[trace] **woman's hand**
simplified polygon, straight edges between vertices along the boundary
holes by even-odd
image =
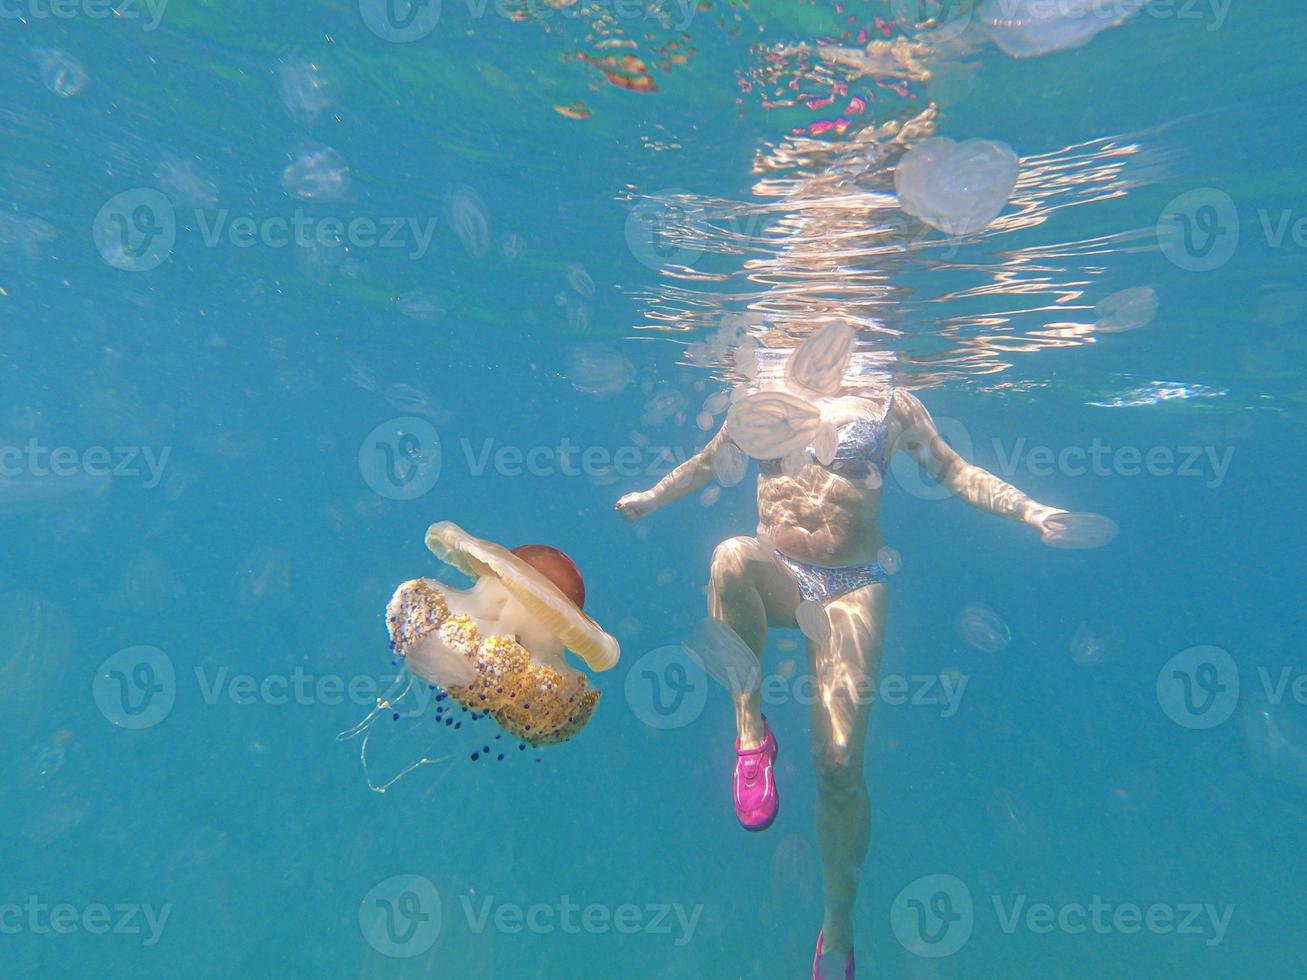
[[[1120,529],[1111,519],[1099,514],[1074,512],[1045,508],[1039,509],[1048,513],[1032,514],[1028,520],[1040,532],[1043,545],[1062,549],[1089,549],[1102,547],[1114,540]]]
[[[1025,515],[1025,522],[1040,534],[1042,540],[1046,543],[1051,539],[1062,532],[1061,525],[1049,519],[1069,512],[1060,509],[1041,505],[1033,505]]]
[[[624,495],[615,505],[616,510],[629,522],[633,522],[655,510],[651,493],[645,492],[636,492]]]

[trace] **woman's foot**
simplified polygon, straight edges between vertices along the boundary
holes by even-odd
[[[737,760],[734,775],[734,800],[737,819],[746,830],[757,832],[767,829],[775,820],[780,806],[774,776],[774,768],[778,746],[763,717],[764,738],[761,744],[753,748],[741,748],[738,739],[736,743]]]
[[[813,980],[840,980],[838,954],[824,954],[823,949],[824,933],[819,933],[814,958],[812,976]],[[854,980],[855,974],[854,951],[850,947],[843,966],[843,980]]]

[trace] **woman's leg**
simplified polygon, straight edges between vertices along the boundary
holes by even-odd
[[[712,558],[708,604],[709,614],[730,626],[744,641],[762,663],[768,625],[794,628],[794,613],[799,601],[798,589],[791,575],[752,537],[735,537],[722,542],[715,550]],[[735,696],[737,731],[741,749],[756,748],[764,739],[760,693]]]
[[[842,961],[854,942],[853,912],[858,884],[869,843],[870,807],[863,771],[864,740],[880,661],[888,602],[888,586],[875,583],[826,603],[832,632],[829,642],[822,646],[809,642],[810,661],[815,675],[817,698],[812,710],[812,747],[817,780],[816,824],[823,869],[824,888],[823,951]]]

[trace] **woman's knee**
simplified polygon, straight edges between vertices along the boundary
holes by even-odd
[[[851,795],[866,792],[862,771],[861,759],[847,747],[828,746],[821,749],[815,749],[813,755],[814,768],[819,791],[839,796]]]
[[[745,537],[734,537],[721,542],[714,550],[711,565],[711,579],[718,588],[727,588],[742,584],[745,579],[747,567],[756,550],[756,544],[752,539]]]

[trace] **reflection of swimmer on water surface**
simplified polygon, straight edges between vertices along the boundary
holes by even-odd
[[[812,711],[812,752],[818,776],[816,819],[824,871],[825,911],[818,951],[852,968],[854,899],[869,841],[870,809],[863,773],[863,754],[870,704],[859,692],[875,689],[889,603],[888,576],[893,571],[878,523],[881,492],[891,457],[903,451],[955,496],[978,509],[1028,526],[1051,544],[1078,545],[1075,516],[1036,501],[980,467],[965,461],[942,439],[924,405],[914,394],[896,387],[891,373],[850,371],[856,337],[851,328],[838,324],[814,334],[780,367],[763,362],[752,394],[737,396],[724,425],[704,449],[649,490],[625,495],[615,506],[632,521],[693,493],[714,478],[714,462],[720,455],[747,454],[760,462],[757,484],[758,537],[734,537],[719,543],[712,557],[708,613],[732,628],[762,662],[768,628],[803,628],[817,691]],[[734,794],[737,818],[747,830],[764,831],[779,812],[775,778],[776,738],[762,715],[758,689],[734,693],[738,734]]]

